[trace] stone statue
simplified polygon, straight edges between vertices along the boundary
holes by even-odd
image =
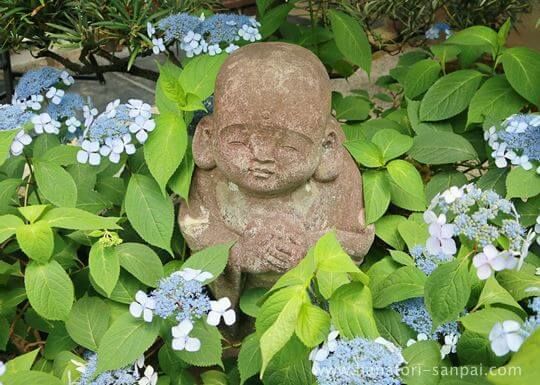
[[[333,229],[345,250],[360,263],[374,240],[374,227],[365,225],[361,177],[357,166],[342,144],[344,137],[341,127],[331,114],[331,90],[329,78],[323,65],[313,53],[299,46],[283,43],[254,43],[239,49],[225,61],[216,80],[214,112],[199,122],[193,139],[193,155],[196,166],[189,201],[182,203],[179,216],[180,227],[190,248],[195,251],[217,244],[234,241],[225,274],[217,280],[213,288],[217,296],[227,296],[236,304],[243,286],[258,287],[271,286],[280,274],[295,266],[322,235]]]

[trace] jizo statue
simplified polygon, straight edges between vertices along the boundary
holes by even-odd
[[[334,229],[340,242],[350,256],[360,262],[373,242],[374,227],[365,225],[361,176],[355,163],[342,144],[344,137],[341,127],[331,114],[331,90],[329,78],[323,65],[313,53],[299,46],[283,43],[254,43],[237,50],[223,64],[216,82],[213,114],[202,119],[196,129],[193,142],[193,154],[196,166],[188,204],[182,203],[179,218],[181,229],[191,249],[196,251],[215,244],[237,241],[231,249],[226,273],[216,281],[213,288],[217,296],[228,296],[236,304],[242,288],[271,286],[280,274],[295,266],[322,235]]]

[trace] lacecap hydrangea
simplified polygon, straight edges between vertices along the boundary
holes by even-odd
[[[484,138],[493,151],[491,154],[498,168],[505,168],[511,165],[522,167],[526,170],[536,169],[536,173],[540,173],[540,115],[536,114],[515,114],[506,119],[499,127],[493,126],[484,132]]]
[[[211,300],[205,288],[204,284],[214,277],[211,273],[189,268],[185,268],[172,274],[159,282],[158,287],[148,295],[141,291],[136,293],[135,301],[130,305],[130,313],[137,318],[141,318],[146,322],[152,322],[155,316],[172,321],[177,325],[171,328],[172,340],[172,349],[177,350],[185,350],[189,352],[199,351],[201,344],[199,339],[190,335],[196,321],[206,317],[206,323],[212,326],[216,326],[223,320],[229,326],[236,322],[236,314],[229,299],[225,297],[215,301]]]
[[[73,359],[72,362],[80,373],[80,378],[72,385],[155,385],[158,379],[158,375],[155,371],[153,367],[144,363],[144,356],[137,360],[134,364],[118,369],[104,372],[95,376],[98,360],[97,354],[90,352],[86,354],[86,361],[85,365]]]
[[[166,50],[166,46],[177,42],[188,58],[205,53],[213,56],[225,52],[230,53],[239,48],[235,43],[239,41],[254,42],[262,38],[259,29],[260,25],[254,17],[234,14],[217,14],[207,17],[203,15],[197,17],[184,12],[165,17],[158,22],[155,27],[151,23],[147,23],[147,33],[152,42],[152,49],[155,55]]]
[[[8,104],[4,105],[0,105],[0,131],[17,131],[10,147],[10,152],[14,157],[22,154],[25,146],[29,145],[32,141],[32,137],[25,131],[25,126],[29,126],[33,114],[24,110],[18,106]]]

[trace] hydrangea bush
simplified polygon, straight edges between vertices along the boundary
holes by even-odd
[[[188,197],[193,166],[189,129],[210,109],[215,79],[232,43],[267,37],[279,28],[278,15],[263,17],[261,25],[246,17],[173,15],[145,28],[157,51],[176,42],[194,57],[183,59],[181,67],[169,61],[161,65],[155,101],[113,100],[100,112],[88,98],[68,91],[73,81],[68,72],[49,67],[29,72],[20,81],[12,103],[0,107],[0,384],[5,385],[107,385],[262,384],[267,385],[532,384],[540,374],[535,360],[540,342],[540,251],[540,181],[537,148],[540,77],[536,68],[540,54],[527,48],[505,48],[509,22],[498,31],[479,26],[448,34],[440,31],[439,44],[402,54],[397,67],[376,82],[386,91],[372,96],[363,91],[332,95],[333,110],[347,137],[344,144],[362,171],[366,222],[375,225],[377,239],[360,266],[344,252],[332,231],[323,236],[296,267],[281,276],[272,288],[245,289],[237,309],[228,298],[214,298],[211,289],[225,270],[231,243],[191,253],[174,223],[179,201]],[[339,11],[329,11],[335,48],[348,64],[369,71],[371,60],[361,48],[361,35],[344,33],[351,30],[362,31],[357,22]]]

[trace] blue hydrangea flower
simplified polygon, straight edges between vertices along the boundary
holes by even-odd
[[[33,95],[38,95],[55,85],[62,80],[62,73],[65,72],[55,68],[49,67],[42,67],[40,68],[31,70],[25,73],[20,79],[15,89],[15,98],[19,100],[25,100],[29,98]]]
[[[540,297],[535,297],[530,301],[529,306],[529,308],[535,313],[540,316]]]
[[[87,362],[79,380],[78,385],[138,385],[141,378],[138,368],[136,364],[123,368],[102,373],[95,378],[93,378],[97,367],[97,354],[92,353],[87,355]]]
[[[191,31],[198,33],[200,30],[202,20],[199,17],[193,16],[187,13],[178,13],[166,17],[160,20],[157,24],[157,28],[164,33],[164,40],[166,43],[170,43],[174,41],[182,41],[184,37]]]
[[[326,359],[319,361],[316,373],[317,383],[320,385],[397,385],[401,384],[399,373],[400,368],[404,361],[400,351],[397,347],[390,348],[384,344],[369,340],[360,337],[350,340],[339,340],[334,351],[328,355]]]
[[[452,35],[452,31],[450,26],[447,23],[439,22],[437,23],[436,23],[428,29],[425,33],[425,35],[426,39],[431,40],[436,40],[440,38],[440,34],[442,31],[445,35],[446,40],[447,39]]]
[[[414,259],[416,266],[427,275],[430,275],[440,264],[448,262],[452,260],[452,256],[447,255],[442,253],[435,255],[428,253],[425,247],[421,245],[415,245],[410,251],[411,255]]]
[[[434,340],[438,340],[448,335],[459,335],[459,332],[457,322],[449,322],[440,326],[433,332],[432,331],[433,322],[431,317],[426,308],[423,297],[410,299],[392,304],[391,307],[400,314],[403,322],[413,329],[416,333],[425,335]]]
[[[58,120],[64,118],[68,118],[73,117],[82,112],[85,103],[81,95],[77,93],[67,92],[62,98],[59,104],[49,104],[47,108],[47,112],[53,119]]]
[[[29,123],[34,114],[23,110],[20,107],[8,104],[3,104],[5,105],[0,105],[0,131],[4,131],[18,129],[22,128],[25,124]]]

